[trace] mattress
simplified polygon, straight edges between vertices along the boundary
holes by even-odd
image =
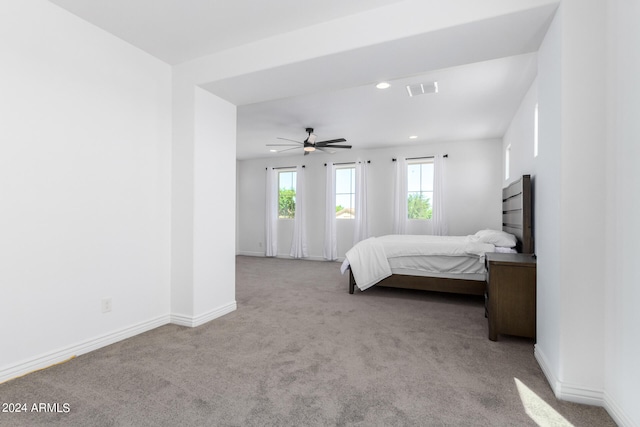
[[[427,236],[405,235],[388,235],[377,238],[370,238],[360,242],[346,253],[347,265],[351,264],[351,269],[358,287],[364,290],[392,274],[397,274],[473,280],[481,281],[485,280],[484,253],[496,250],[493,245],[480,242],[472,236]]]
[[[453,257],[445,256],[408,256],[402,257],[388,258],[392,274],[432,277],[484,281],[486,277],[486,270],[484,264],[477,256],[457,256]]]

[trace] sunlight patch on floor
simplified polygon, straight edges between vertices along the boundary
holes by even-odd
[[[518,379],[514,378],[518,391],[526,413],[538,426],[542,426],[575,427],[534,392]]]

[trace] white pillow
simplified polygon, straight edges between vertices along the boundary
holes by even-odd
[[[475,235],[481,242],[486,243],[493,244],[494,246],[507,247],[515,247],[517,243],[517,239],[515,235],[503,231],[497,230],[486,229],[478,231]]]

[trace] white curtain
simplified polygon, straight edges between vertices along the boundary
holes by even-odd
[[[407,222],[408,185],[407,176],[407,163],[405,158],[398,158],[395,163],[394,199],[393,208],[393,234],[406,234]]]
[[[433,227],[433,235],[448,235],[448,225],[446,221],[445,205],[444,200],[444,187],[445,165],[445,160],[442,155],[436,155],[434,159],[434,194],[432,223]]]
[[[269,257],[273,257],[277,255],[277,247],[278,249],[277,238],[278,208],[278,188],[277,171],[272,168],[267,168],[266,176],[265,219],[265,255]]]
[[[290,254],[291,257],[296,258],[303,258],[308,256],[306,238],[306,217],[305,204],[306,195],[305,186],[304,167],[300,166],[297,166],[296,171],[296,201],[294,223],[294,230]]]
[[[336,226],[336,206],[335,193],[336,189],[335,176],[335,165],[332,163],[328,163],[326,169],[326,181],[325,204],[325,237],[323,254],[325,259],[334,261],[338,258],[337,249]]]
[[[369,238],[369,230],[367,208],[367,168],[366,163],[358,161],[355,168],[355,218],[353,242],[354,245],[360,241]]]

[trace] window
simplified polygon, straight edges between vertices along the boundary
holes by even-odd
[[[510,176],[510,165],[511,149],[511,145],[508,145],[505,150],[505,180],[508,180]]]
[[[355,218],[355,167],[341,167],[336,169],[335,173],[336,187],[336,219],[351,219]]]
[[[278,210],[278,217],[282,219],[292,219],[295,217],[296,175],[295,170],[286,170],[278,172],[278,197],[279,201]]]
[[[534,157],[538,157],[538,108],[538,104],[536,103],[534,111]]]
[[[432,218],[433,210],[433,197],[434,165],[432,160],[423,160],[419,162],[412,162],[407,165],[408,187],[408,205],[407,207],[408,219],[420,219],[424,220]]]

